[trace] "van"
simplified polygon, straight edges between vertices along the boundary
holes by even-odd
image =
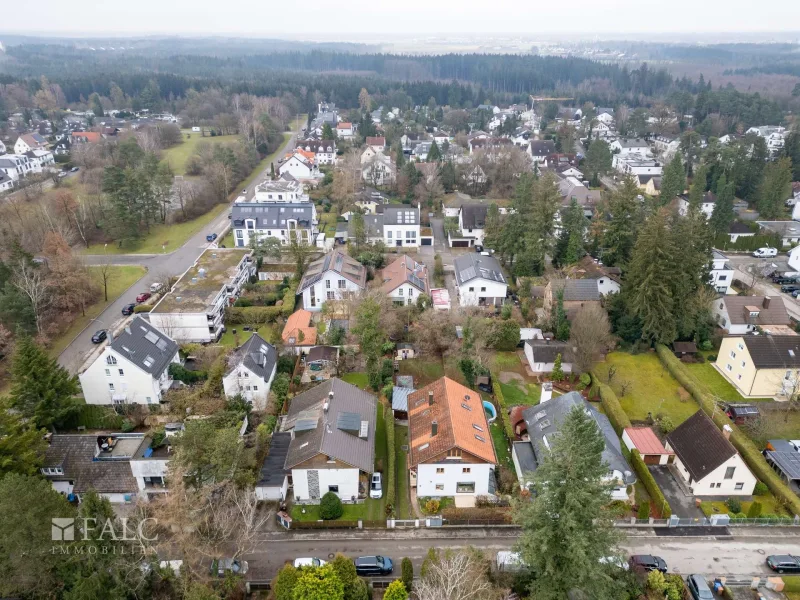
[[[767,247],[762,247],[753,252],[753,256],[759,258],[766,258],[773,257],[777,256],[777,251],[775,248]]]

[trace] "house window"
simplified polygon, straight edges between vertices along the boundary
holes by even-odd
[[[105,369],[105,374],[106,376],[110,376],[111,374],[110,369]]]
[[[389,229],[387,233],[387,237],[390,241],[392,238],[392,231],[390,230]]]
[[[346,287],[346,280],[344,279],[339,279],[338,282],[338,288],[341,289],[345,289]]]
[[[118,369],[119,374],[120,376],[124,376],[124,370],[122,369]]]
[[[486,287],[481,287],[480,291],[482,292],[486,292]]]
[[[253,391],[258,391],[258,387],[255,385],[252,386]]]
[[[326,283],[326,289],[330,289],[331,287],[331,282],[330,280],[326,280],[325,285]]]
[[[741,343],[739,343],[738,346],[739,350],[744,350],[744,345]]]
[[[726,470],[725,474],[724,479],[732,479],[735,471],[735,467],[727,467]]]
[[[474,287],[469,287],[468,290],[470,292],[474,292]]]
[[[744,483],[742,482],[737,482],[735,486],[735,490],[743,490]]]
[[[331,492],[338,493],[339,491],[339,486],[337,485],[329,485],[328,487],[328,491]]]
[[[106,359],[107,364],[112,365],[116,365],[117,363],[117,361],[115,357],[110,355],[108,355]]]
[[[462,473],[466,474],[471,473],[471,468],[464,467],[466,468],[462,468]]]
[[[475,482],[466,482],[468,483],[458,482],[456,488],[456,493],[474,493],[475,489]]]
[[[147,403],[151,403],[152,401],[152,397],[148,397],[150,396],[146,397],[146,401]]]
[[[738,375],[737,376],[737,380],[739,380],[739,382],[742,378],[742,375],[740,374]]]
[[[734,351],[731,351],[730,353],[730,357],[733,359],[737,358],[736,357],[736,355]]]
[[[728,365],[727,363],[726,368],[728,371],[732,371],[732,367],[729,363]]]
[[[458,448],[451,448],[447,453],[447,458],[460,458],[461,456],[461,450]]]
[[[718,281],[724,281],[728,278],[727,277],[726,275],[721,275],[720,277],[719,275]]]
[[[404,295],[404,291],[401,287],[398,291],[398,295],[402,297]]]
[[[435,490],[438,491],[444,491],[444,484],[436,484],[435,486]]]
[[[436,474],[444,474],[444,468],[436,468]]]
[[[741,366],[743,369],[746,365],[746,362],[744,361],[741,362]]]
[[[335,298],[335,292],[331,291],[328,291],[327,294],[327,299],[330,300],[334,300]]]
[[[113,383],[109,383],[108,386],[110,391],[114,391],[115,389],[115,387]]]

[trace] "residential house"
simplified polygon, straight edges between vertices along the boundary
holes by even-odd
[[[460,306],[501,306],[506,298],[508,285],[499,263],[494,257],[475,253],[469,253],[456,257],[454,262],[455,278]]]
[[[636,181],[639,188],[641,190],[646,194],[652,196],[656,196],[660,195],[662,177],[658,175],[637,175]]]
[[[318,140],[308,139],[297,142],[296,147],[301,149],[308,153],[313,153],[313,157],[316,165],[336,165],[336,142],[333,140]]]
[[[449,143],[451,138],[450,138],[449,134],[441,130],[433,134],[433,139],[438,145],[440,149],[445,142]]]
[[[562,205],[566,206],[570,205],[573,199],[583,208],[588,211],[590,217],[594,206],[601,200],[601,194],[599,190],[591,190],[587,187],[578,179],[572,176],[568,176],[558,182],[559,191],[562,198]]]
[[[55,159],[53,153],[45,149],[39,149],[28,151],[25,154],[29,159],[32,168],[32,172],[39,173],[52,170],[55,164]]]
[[[623,175],[637,177],[641,175],[661,176],[663,170],[662,163],[657,160],[641,154],[630,153],[624,154],[617,154],[613,156],[612,164],[615,169]]]
[[[67,155],[70,153],[72,144],[71,136],[63,135],[59,135],[55,142],[53,146],[53,154],[57,156]]]
[[[402,255],[381,270],[377,280],[382,281],[381,290],[389,296],[395,304],[407,305],[414,304],[421,294],[430,295],[430,290],[427,267],[406,255]]]
[[[675,453],[673,474],[677,473],[683,483],[694,496],[714,496],[723,497],[752,495],[757,480],[728,438],[730,434],[730,427],[726,428],[725,433],[721,432],[714,423],[703,411],[701,409],[666,436],[666,449]]]
[[[417,162],[427,162],[427,156],[432,146],[433,142],[431,141],[419,141],[414,147],[411,153],[411,157]]]
[[[751,237],[755,235],[755,232],[745,223],[738,221],[734,221],[730,226],[728,234],[732,243],[736,242],[738,238],[743,237]]]
[[[525,340],[524,347],[524,353],[531,371],[535,374],[543,374],[552,373],[555,363],[556,357],[560,354],[562,363],[562,370],[566,373],[571,373],[573,369],[574,352],[572,346],[567,342],[550,339],[540,339],[537,338]]]
[[[724,296],[714,301],[712,310],[717,324],[729,334],[734,335],[741,335],[754,332],[757,328],[777,334],[782,333],[789,328],[791,323],[787,310],[781,297],[741,296]]]
[[[673,159],[675,154],[680,149],[680,138],[671,135],[661,134],[663,135],[658,135],[653,138],[653,148],[656,154],[664,163],[669,162]]]
[[[287,159],[279,168],[279,173],[281,176],[288,173],[297,180],[309,180],[322,178],[314,159],[303,155],[299,152],[295,152],[292,156]]]
[[[773,156],[779,153],[784,147],[785,143],[786,129],[781,126],[761,126],[759,127],[752,127],[745,132],[748,134],[754,133],[765,140],[768,149]]]
[[[547,157],[557,151],[554,142],[551,140],[531,140],[527,148],[528,153],[531,157],[532,161],[540,166],[547,166]]]
[[[339,348],[335,346],[317,345],[309,350],[305,358],[306,362],[306,366],[312,369],[316,366],[319,371],[336,367],[339,357]]]
[[[371,185],[376,186],[380,186],[391,185],[396,179],[397,171],[396,166],[389,156],[382,153],[377,153],[362,163],[362,179]],[[368,148],[365,153],[372,149]],[[362,153],[362,161],[364,156]]]
[[[48,143],[45,138],[38,133],[27,133],[21,135],[16,141],[14,145],[14,154],[24,154],[27,152],[34,150],[47,150]]]
[[[158,404],[174,380],[168,369],[172,363],[180,363],[177,343],[152,325],[144,318],[137,316],[119,332],[110,336],[111,340],[86,368],[79,373],[79,380],[86,404],[108,405],[115,404]]]
[[[590,305],[600,306],[601,295],[599,285],[599,279],[556,279],[548,282],[544,292],[544,308],[545,314],[550,315],[556,306],[559,292],[563,292],[563,306],[569,319],[573,319],[579,310]]]
[[[416,247],[420,245],[421,235],[420,210],[419,206],[415,207],[404,205],[385,205],[383,209],[383,215],[375,215],[382,218],[383,241],[387,247]]]
[[[714,249],[712,252],[712,267],[710,273],[710,282],[717,292],[724,295],[728,293],[734,276],[734,268],[728,261],[727,256]]]
[[[610,150],[620,156],[633,155],[650,156],[651,152],[650,147],[646,140],[639,138],[626,139],[620,138],[610,143]]]
[[[343,502],[355,502],[367,498],[369,478],[374,471],[377,413],[377,399],[372,395],[337,378],[333,378],[293,398],[283,428],[292,434],[284,466],[287,471],[291,469],[294,497],[296,503],[318,503],[327,492],[335,493]]]
[[[273,181],[268,179],[259,184],[255,187],[254,196],[252,202],[262,203],[263,202],[278,202],[282,203],[299,202],[309,202],[309,197],[305,192],[305,186],[296,180],[292,179],[281,179]]]
[[[274,432],[270,441],[269,452],[260,469],[259,478],[255,486],[255,494],[258,499],[264,501],[276,501],[282,503],[288,498],[289,477],[292,471],[285,467],[286,461],[293,436],[291,432]]]
[[[650,427],[628,427],[623,430],[622,441],[629,451],[638,450],[643,461],[647,465],[665,465],[674,460],[674,452],[667,450],[663,444]]]
[[[354,135],[354,130],[352,122],[339,122],[336,126],[336,134],[338,138],[343,139],[351,139]]]
[[[276,374],[277,364],[277,352],[274,346],[265,341],[258,333],[253,333],[249,339],[229,356],[227,368],[223,377],[223,389],[227,398],[240,396],[253,405],[256,410],[266,410],[270,388]]]
[[[713,192],[709,191],[704,194],[704,196],[700,205],[700,209],[705,215],[707,219],[711,218],[717,198]],[[685,216],[688,212],[690,201],[688,195],[684,194],[679,196],[679,214]]]
[[[774,397],[784,399],[788,397],[795,397],[800,390],[800,336],[791,334],[779,335],[742,335],[723,338],[715,365],[728,381],[745,397]]]
[[[3,172],[10,178],[16,182],[25,177],[33,172],[33,166],[28,156],[24,155],[10,154],[0,155],[0,171]]]
[[[317,344],[317,328],[312,325],[312,313],[304,309],[299,309],[292,314],[287,320],[282,333],[282,338],[284,345],[284,350],[288,350],[294,354],[304,354],[311,348]]]
[[[386,148],[386,141],[385,137],[381,136],[368,136],[365,141],[367,147],[372,149],[377,152],[383,152]]]
[[[610,499],[626,502],[630,500],[626,489],[636,483],[636,478],[622,452],[619,439],[608,418],[593,407],[577,392],[570,392],[521,411],[523,421],[520,428],[520,434],[524,439],[527,432],[528,441],[517,441],[512,444],[512,458],[518,478],[522,487],[528,487],[531,481],[531,475],[545,459],[552,450],[553,442],[558,435],[567,416],[573,410],[581,410],[592,418],[604,439],[602,458],[608,469],[605,479],[614,483]]]
[[[72,144],[96,144],[102,142],[102,134],[98,132],[80,131],[71,132],[71,140]]]
[[[10,177],[3,171],[0,171],[0,192],[4,192],[13,189],[14,185],[14,180]]]
[[[491,433],[480,394],[444,376],[426,386],[407,395],[409,430],[409,442],[408,463],[412,487],[416,487],[417,497],[455,497],[458,505],[473,504],[475,496],[493,495],[496,490],[495,471],[497,460]]]
[[[619,293],[622,283],[620,267],[611,267],[604,265],[587,255],[575,265],[569,269],[569,275],[570,279],[583,279],[596,281],[597,289],[600,295],[605,296],[611,293]]]
[[[800,246],[797,246],[790,251],[788,255],[788,266],[796,272],[800,272]]]
[[[573,165],[568,162],[558,165],[555,170],[559,177],[564,179],[571,178],[575,178],[579,182],[583,182],[584,178],[584,174],[578,169]]]
[[[225,308],[236,300],[245,284],[257,271],[248,249],[235,248],[231,249],[209,248],[200,255],[195,263],[182,275],[169,292],[163,295],[149,313],[150,324],[177,341],[205,343],[218,340],[224,329]]]
[[[335,249],[324,256],[310,263],[305,272],[296,293],[303,296],[303,309],[313,312],[319,312],[326,301],[342,300],[360,293],[366,289],[367,272],[364,266],[341,250]]]
[[[483,245],[485,231],[486,219],[488,212],[488,204],[483,204],[472,203],[468,204],[462,204],[458,213],[458,223],[460,236],[449,235],[450,247],[471,247],[477,245]]]
[[[597,108],[596,110],[597,116],[595,117],[598,122],[610,126],[614,123],[614,113],[613,109],[607,108]]]
[[[2,140],[0,140],[0,155],[2,155],[6,153],[6,146]]]
[[[758,225],[769,232],[778,234],[781,238],[783,246],[793,246],[800,243],[800,223],[793,221],[757,221]]]
[[[313,246],[318,232],[316,206],[312,202],[268,203],[235,202],[231,208],[231,226],[233,230],[236,247],[249,247],[252,239],[276,238],[284,246],[289,245],[292,241]]]

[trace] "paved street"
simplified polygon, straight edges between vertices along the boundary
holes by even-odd
[[[784,254],[780,254],[773,259],[761,259],[755,258],[750,254],[727,254],[729,263],[734,267],[734,279],[742,281],[748,286],[753,284],[753,276],[747,267],[760,266],[770,260],[777,261],[785,261],[789,258]],[[780,286],[774,285],[768,280],[761,278],[755,282],[755,290],[758,295],[770,297],[781,297],[785,303],[789,315],[795,319],[800,320],[800,303],[789,294],[780,292]]]
[[[162,279],[167,275],[174,276],[183,274],[196,260],[203,251],[211,245],[206,239],[206,235],[215,232],[220,236],[229,225],[227,210],[192,237],[180,248],[168,254],[152,255],[143,254],[121,255],[89,255],[82,257],[87,265],[100,265],[108,263],[115,265],[143,265],[149,270],[135,285],[125,292],[67,346],[58,359],[59,364],[75,374],[95,347],[91,342],[91,335],[98,329],[115,329],[126,319],[120,314],[124,305],[134,302],[137,294],[148,289],[151,284]],[[256,185],[269,175],[269,164],[266,168],[247,188],[248,197],[252,197]],[[294,132],[277,155],[280,156],[293,146],[298,132]],[[238,195],[241,190],[234,190],[234,196]]]

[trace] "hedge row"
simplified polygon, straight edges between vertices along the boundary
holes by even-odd
[[[637,474],[639,480],[644,486],[651,498],[651,504],[656,514],[660,514],[660,518],[669,519],[672,513],[671,508],[648,468],[645,464],[638,450],[634,448],[630,454],[630,459],[633,467]]]
[[[512,443],[515,438],[513,427],[510,422],[510,419],[505,410],[505,399],[501,388],[498,382],[500,380],[492,374],[492,384],[497,413],[497,415],[501,421],[509,443]]]
[[[759,248],[768,246],[780,249],[783,247],[780,235],[776,234],[758,234],[750,236],[740,236],[735,242],[731,242],[728,234],[716,235],[713,247],[722,250],[753,251]]]
[[[112,409],[108,407],[97,405],[81,405],[75,415],[69,419],[64,425],[71,429],[75,429],[78,427],[84,427],[87,429],[101,429],[118,430],[122,428],[123,417],[119,415]]]
[[[606,414],[615,430],[617,435],[621,436],[624,429],[632,425],[627,415],[622,408],[616,395],[612,389],[607,385],[602,383],[596,374],[592,374],[592,378],[599,393],[601,402]]]
[[[148,313],[152,310],[153,306],[154,305],[141,304],[134,306],[134,312],[135,314],[144,313]]]
[[[732,431],[730,440],[742,456],[745,461],[757,477],[767,485],[773,494],[796,514],[800,515],[800,500],[783,481],[780,477],[768,464],[753,442],[721,411],[715,411],[715,403],[710,393],[704,389],[696,379],[665,345],[658,344],[655,349],[661,361],[678,382],[690,393],[705,413],[713,419],[717,426],[721,428],[725,425],[731,426]]]
[[[386,430],[387,455],[388,459],[387,464],[386,490],[387,500],[387,510],[390,505],[393,510],[396,505],[396,494],[395,490],[396,484],[396,463],[395,440],[394,415],[391,405],[384,405],[384,418]]]
[[[297,284],[292,284],[287,287],[284,293],[283,299],[282,312],[281,314],[285,317],[289,316],[294,312],[296,300]]]
[[[226,308],[226,314],[225,318],[226,324],[235,325],[239,324],[254,325],[259,325],[274,322],[281,316],[285,317],[289,317],[294,311],[296,300],[296,285],[290,285],[284,292],[282,306],[234,306]]]

